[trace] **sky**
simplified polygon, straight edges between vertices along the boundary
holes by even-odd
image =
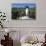
[[[12,8],[19,7],[17,8],[22,7],[28,6],[30,8],[36,7],[36,4],[34,3],[13,3],[12,6]]]

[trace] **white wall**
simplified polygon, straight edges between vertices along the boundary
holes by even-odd
[[[38,31],[39,32],[39,31],[45,31],[44,33],[46,33],[46,6],[45,5],[46,4],[46,0],[0,0],[0,9],[1,11],[5,12],[8,20],[9,20],[9,23],[7,22],[5,24],[6,27],[8,27],[8,29],[11,29],[12,32],[14,30],[14,31],[20,31],[19,33],[20,33],[20,36],[18,36],[19,34],[17,35],[17,33],[16,33],[16,36],[17,38],[23,36],[24,34],[27,34],[27,33],[30,34],[30,33],[33,33],[31,31]],[[33,3],[36,3],[37,6],[37,10],[36,10],[36,20],[11,20],[11,5],[14,2],[15,4],[16,2],[31,2],[32,3],[33,2]],[[13,27],[12,29],[11,27]],[[2,31],[2,29],[0,29]],[[10,27],[10,28],[9,28]],[[36,32],[37,33],[37,32]],[[17,40],[18,40],[18,39]],[[17,44],[16,44],[17,45]],[[19,45],[19,44],[18,44]]]
[[[46,0],[0,0],[0,10],[1,10],[6,13],[7,19],[9,20],[9,24],[8,22],[4,24],[6,25],[4,26],[11,27],[46,27],[46,7],[45,3],[46,5]],[[37,8],[36,13],[36,20],[11,20],[11,5],[12,3],[16,3],[17,2],[29,2],[33,3],[31,2],[36,3],[37,7],[36,10]]]

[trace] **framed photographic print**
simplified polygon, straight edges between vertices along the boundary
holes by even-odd
[[[27,20],[31,19],[29,20],[36,19],[36,4],[34,3],[12,3],[12,8],[11,12],[12,16],[11,17],[14,21],[14,19],[17,20],[26,20],[29,19]]]

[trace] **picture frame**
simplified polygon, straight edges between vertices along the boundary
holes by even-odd
[[[31,19],[35,20],[36,18],[36,4],[34,3],[12,3],[12,8],[11,12],[12,16],[11,15],[12,20],[33,20]]]

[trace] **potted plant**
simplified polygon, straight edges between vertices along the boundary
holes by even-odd
[[[6,19],[6,16],[4,12],[0,12],[0,27],[3,28],[3,24]]]

